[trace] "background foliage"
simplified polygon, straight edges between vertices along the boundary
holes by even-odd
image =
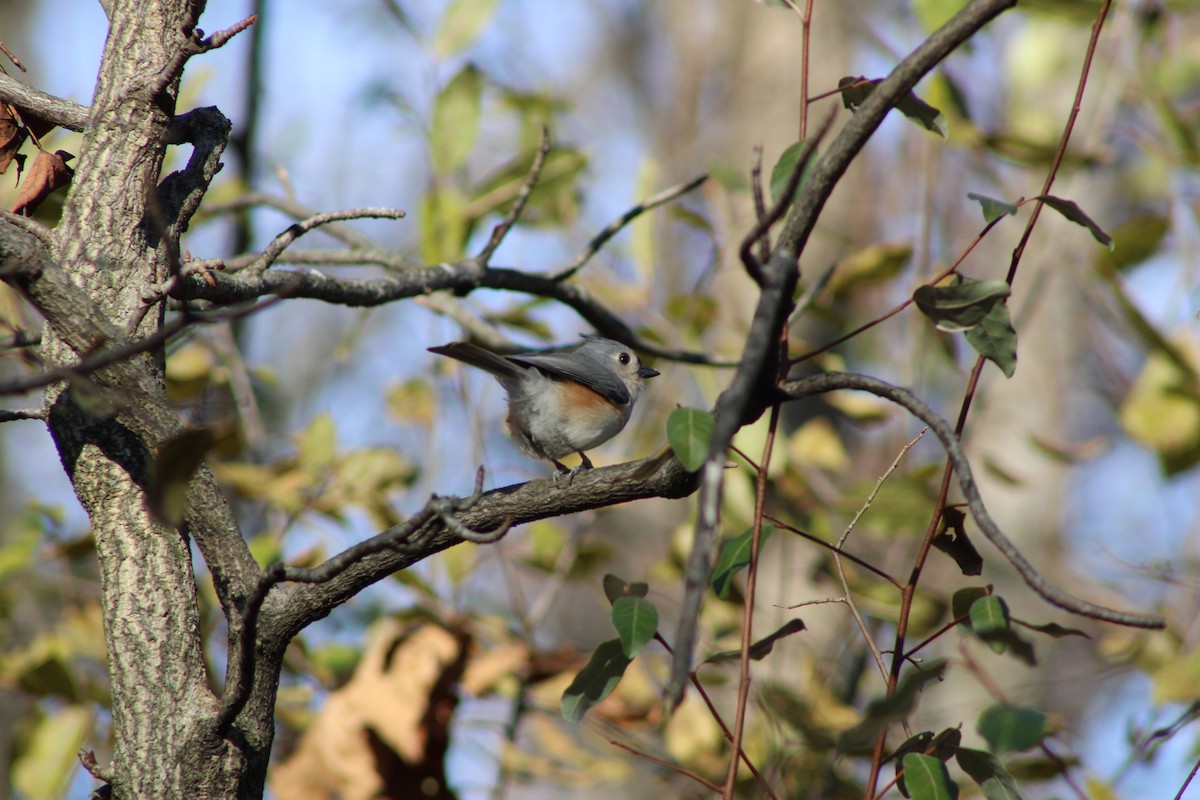
[[[1075,592],[1120,607],[1161,608],[1170,626],[1150,634],[1077,620],[1043,604],[978,540],[985,576],[966,578],[954,560],[934,553],[909,604],[888,580],[809,541],[837,542],[871,566],[903,581],[934,510],[943,455],[933,441],[918,441],[879,482],[921,426],[881,401],[838,395],[785,410],[762,503],[775,524],[756,569],[755,639],[783,630],[754,666],[743,751],[780,797],[863,797],[875,736],[890,723],[890,751],[919,731],[942,732],[954,781],[1003,798],[998,758],[1026,796],[1172,797],[1195,761],[1197,461],[1200,457],[1196,266],[1200,12],[1190,3],[1133,2],[1108,11],[1081,108],[1053,193],[1077,203],[1114,246],[1057,213],[1042,214],[1006,304],[1019,340],[1015,372],[986,364],[964,436],[990,509],[1037,565]],[[758,144],[768,171],[800,136],[801,15],[755,3],[532,3],[468,0],[422,5],[361,0],[332,13],[321,3],[263,4],[257,69],[249,34],[191,65],[180,107],[218,103],[242,137],[185,242],[203,258],[259,250],[296,215],[263,194],[315,210],[372,205],[406,208],[407,220],[348,224],[394,258],[433,264],[479,250],[522,186],[543,124],[555,142],[525,216],[497,253],[498,263],[551,272],[569,266],[594,234],[639,200],[708,171],[703,188],[635,221],[574,277],[650,341],[736,359],[754,302],[735,250],[754,219],[747,174]],[[459,545],[367,591],[296,640],[286,666],[271,790],[277,797],[358,796],[445,780],[459,796],[674,796],[705,791],[660,761],[720,785],[730,756],[716,717],[733,724],[737,659],[716,657],[698,672],[716,713],[694,692],[668,719],[659,700],[669,656],[645,631],[673,631],[695,503],[660,500],[522,526],[496,546]],[[556,304],[507,294],[478,293],[360,310],[292,300],[245,320],[193,329],[169,347],[170,391],[194,422],[218,426],[213,468],[234,498],[257,560],[309,565],[416,510],[431,492],[467,494],[481,462],[492,486],[544,475],[503,439],[500,389],[423,352],[462,333],[536,346],[569,340],[587,326]],[[917,88],[940,113],[944,139],[894,113],[840,184],[802,261],[805,312],[790,329],[793,357],[815,351],[903,303],[966,251],[997,209],[968,193],[1013,203],[1042,194],[1101,3],[1021,3]],[[4,426],[6,522],[0,526],[0,755],[18,797],[86,792],[75,750],[107,748],[106,681],[93,546],[42,428],[34,421]],[[967,385],[976,343],[932,325],[917,304],[797,367],[858,370],[910,387],[953,421]],[[882,76],[959,3],[861,3],[815,7],[807,59],[810,97],[835,91],[844,76]],[[0,10],[0,31],[43,89],[87,102],[104,28],[97,10],[61,16],[47,2]],[[729,567],[755,517],[755,470],[769,437],[767,419],[740,432],[724,498],[720,592],[707,598],[698,659],[741,650],[746,570]],[[678,405],[709,409],[729,372],[662,361],[630,429],[601,452],[603,464],[651,453],[666,441],[667,416]],[[978,281],[1003,281],[1032,202],[992,226],[959,269]],[[887,650],[904,607],[911,647],[961,616],[970,621],[935,638],[889,701],[871,649]],[[594,652],[619,664],[639,649],[609,696],[592,708],[578,676]],[[913,795],[937,797],[942,760],[933,746],[899,757]],[[5,288],[0,300],[6,334],[36,329],[36,316]],[[201,580],[212,663],[223,663],[220,609]],[[337,243],[313,232],[282,260],[320,262]],[[213,1],[206,13],[213,29],[233,24],[252,9]],[[351,276],[394,267],[320,264],[318,269]],[[809,106],[810,127],[841,101],[834,95]],[[6,375],[28,370],[17,347],[5,353]],[[72,152],[74,133],[55,131],[47,145]],[[6,180],[0,198],[8,208],[18,191]],[[52,225],[54,194],[37,213]],[[762,787],[743,769],[748,797]]]

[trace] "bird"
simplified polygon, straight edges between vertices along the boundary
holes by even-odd
[[[526,353],[504,356],[464,341],[428,348],[429,352],[458,360],[493,374],[508,394],[507,430],[520,451],[529,457],[550,460],[561,473],[574,477],[579,471],[594,468],[585,452],[611,439],[625,427],[646,380],[661,373],[642,364],[637,354],[630,348],[614,340],[594,335],[583,335],[584,342],[570,351]],[[579,454],[582,464],[570,470],[558,460],[571,453]]]

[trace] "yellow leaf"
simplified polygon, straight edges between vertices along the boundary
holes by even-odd
[[[1126,433],[1137,442],[1158,452],[1165,470],[1170,474],[1186,469],[1200,460],[1200,398],[1190,376],[1160,351],[1154,351],[1149,356],[1119,410],[1119,419]],[[1196,362],[1194,348],[1184,344],[1179,348],[1192,363]]]
[[[787,451],[790,462],[797,465],[811,465],[834,472],[843,470],[849,465],[849,457],[840,438],[830,421],[823,416],[812,419],[792,434],[788,442]]]

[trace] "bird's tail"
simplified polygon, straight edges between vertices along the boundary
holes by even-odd
[[[464,342],[454,342],[446,345],[428,348],[429,352],[450,357],[484,370],[500,378],[517,379],[525,373],[526,369],[499,355],[475,345]]]

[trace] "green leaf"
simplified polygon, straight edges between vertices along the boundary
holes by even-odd
[[[806,146],[805,140],[801,140],[787,147],[772,169],[769,184],[770,195],[772,203],[779,203],[798,161]],[[816,168],[817,159],[815,155],[805,164],[794,194],[793,199],[797,196]]]
[[[441,59],[459,52],[472,44],[482,29],[493,15],[497,4],[497,0],[453,0],[448,6],[440,21],[433,42],[433,51]]]
[[[728,600],[732,579],[744,568],[749,565],[754,531],[751,527],[743,533],[722,543],[716,565],[713,570],[712,587],[719,598]],[[774,530],[773,526],[763,525],[760,549]]]
[[[612,605],[611,616],[612,622],[617,632],[626,657],[633,659],[654,636],[657,631],[659,614],[652,602],[640,597],[620,597]]]
[[[958,787],[951,779],[944,763],[936,757],[910,752],[903,757],[903,779],[906,793],[914,800],[955,800],[958,796]]]
[[[1015,215],[1018,209],[1017,205],[975,193],[968,193],[967,197],[980,203],[985,222],[989,224],[1005,215]]]
[[[987,742],[990,750],[997,755],[1030,749],[1040,743],[1048,734],[1046,715],[1039,710],[1028,706],[1008,704],[996,704],[984,710],[977,721],[976,730]]]
[[[996,653],[1008,653],[1031,665],[1037,662],[1032,644],[1021,637],[1012,629],[1010,615],[1006,604],[1002,598],[993,595],[976,600],[972,605],[970,612],[971,630]]]
[[[587,665],[582,669],[564,692],[561,705],[561,713],[565,720],[573,724],[578,722],[588,710],[608,696],[618,684],[631,660],[625,656],[623,645],[619,639],[612,639],[604,642],[597,647]]]
[[[1009,296],[1012,288],[1003,280],[978,280],[962,278],[960,282],[942,286],[925,285],[917,288],[913,295],[913,299],[923,313],[941,330],[952,333],[968,330],[980,324],[995,306]]]
[[[709,445],[714,426],[714,419],[708,411],[692,408],[679,408],[672,412],[667,421],[667,436],[670,446],[685,469],[694,472],[702,466],[708,454]]]
[[[217,439],[212,428],[198,428],[186,431],[162,444],[159,448],[154,462],[151,481],[146,496],[146,503],[152,514],[161,522],[173,528],[182,524],[187,510],[188,486],[193,475],[203,462],[205,456]]]
[[[1017,782],[1007,771],[998,758],[988,752],[969,748],[959,748],[955,755],[958,764],[962,771],[978,784],[986,800],[1021,800]]]
[[[933,546],[953,559],[964,575],[972,576],[982,574],[983,559],[968,538],[965,529],[965,515],[961,510],[954,508],[945,508],[942,514],[941,529],[932,541]]]
[[[1015,372],[1017,357],[1017,334],[1011,322],[1011,317],[1006,302],[1000,302],[993,305],[978,325],[965,331],[964,337],[977,353],[997,365],[1007,378],[1011,378]]]
[[[1033,199],[1040,199],[1045,204],[1057,211],[1068,220],[1074,222],[1087,228],[1095,239],[1102,244],[1108,246],[1110,251],[1114,250],[1113,239],[1073,201],[1049,195],[1042,195]]]
[[[956,620],[968,615],[968,620],[963,623],[966,630],[971,631],[969,616],[971,607],[978,599],[989,595],[992,590],[991,585],[983,587],[969,587],[958,590],[953,594],[951,602],[951,613]]]
[[[923,686],[941,679],[946,663],[945,659],[937,659],[929,662],[922,667],[908,671],[901,679],[896,689],[891,696],[878,698],[870,702],[864,712],[863,720],[840,735],[838,743],[839,750],[854,751],[870,747],[878,735],[894,722],[907,718],[915,707]]]
[[[806,629],[804,622],[798,618],[789,621],[771,634],[751,644],[748,657],[752,660],[761,660],[771,653],[776,642],[793,634]],[[720,652],[705,659],[704,663],[717,663],[741,658],[741,649]]]
[[[1192,354],[1186,351],[1173,358],[1170,351],[1164,348],[1151,351],[1118,410],[1118,418],[1126,434],[1136,442],[1158,453],[1161,469],[1168,475],[1178,474],[1200,462],[1200,395],[1196,388],[1196,375],[1189,362]]]
[[[895,108],[911,120],[928,130],[946,138],[947,122],[941,111],[918,98],[913,92],[909,91],[896,103]],[[882,80],[880,79],[868,80],[861,76],[848,76],[839,79],[839,88],[843,88],[842,96],[843,106],[852,111],[862,104]]]
[[[649,588],[647,583],[638,582],[628,583],[614,574],[608,573],[603,576],[603,589],[610,604],[614,604],[617,600],[623,597],[643,598],[647,596]]]
[[[436,175],[445,176],[462,166],[474,146],[479,130],[482,110],[481,103],[483,84],[481,73],[472,65],[467,65],[456,74],[442,90],[435,101],[430,132],[432,164]]]
[[[978,598],[971,606],[969,616],[971,624],[971,628],[976,635],[984,638],[999,631],[1009,631],[1010,623],[1009,613],[1005,602],[1000,597],[993,595]]]

